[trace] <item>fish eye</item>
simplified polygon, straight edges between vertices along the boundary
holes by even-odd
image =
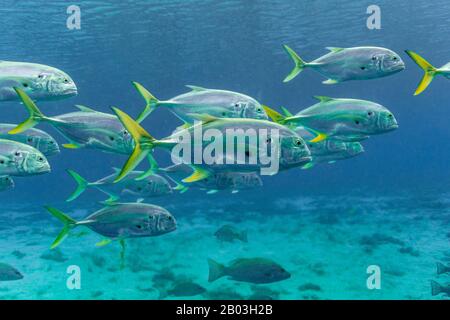
[[[43,78],[43,76],[44,75],[40,74],[39,73],[38,78]]]
[[[395,56],[394,55],[393,60],[397,60],[397,57]]]
[[[0,164],[4,164],[6,162],[4,160],[0,160]]]
[[[22,154],[20,152],[16,151],[15,154],[15,156],[19,156]]]
[[[374,115],[373,114],[373,112],[369,111],[367,114],[370,116]]]
[[[173,219],[172,216],[168,216],[168,220],[172,221],[171,220]]]
[[[44,158],[40,156],[38,157],[38,161],[43,162],[44,160]]]
[[[128,131],[124,131],[123,134],[125,136],[129,135],[128,134]]]
[[[355,124],[359,125],[360,122],[357,120],[355,120]]]
[[[365,70],[367,68],[363,67],[360,67],[361,70]]]
[[[64,83],[68,83],[69,82],[68,79],[64,79]]]
[[[296,140],[294,141],[296,142],[294,142],[296,146],[302,146],[302,141],[298,139]]]
[[[259,113],[263,112],[262,111],[262,109],[261,108],[257,108],[256,112],[257,111]]]
[[[271,143],[272,139],[271,141],[271,138],[267,138],[266,141],[266,143]]]
[[[51,141],[48,143],[53,144],[54,144],[54,141]]]
[[[28,84],[26,83],[21,84],[23,85],[23,87],[27,88],[28,86]]]
[[[136,225],[137,230],[138,229],[142,229],[142,226],[140,225]]]
[[[113,141],[115,140],[113,136],[109,136],[109,138],[112,142]]]
[[[29,137],[26,139],[28,140],[26,141],[31,143],[32,142],[32,138],[30,137]]]
[[[394,116],[391,114],[389,114],[388,117],[391,118]]]
[[[376,60],[377,59],[374,55],[372,58],[372,60]]]

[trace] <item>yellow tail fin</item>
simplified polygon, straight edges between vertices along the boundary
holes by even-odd
[[[157,98],[156,98],[143,86],[140,83],[136,82],[132,82],[132,83],[136,89],[141,95],[144,99],[146,103],[146,105],[143,110],[139,115],[136,120],[136,122],[140,123],[152,112],[153,112],[159,102]]]
[[[118,182],[124,178],[125,178],[128,173],[137,167],[142,160],[151,152],[155,145],[156,139],[151,136],[146,130],[135,121],[127,114],[119,109],[114,107],[111,108],[116,114],[124,126],[130,133],[133,138],[135,142],[135,146],[134,150],[123,167],[119,174],[113,182]]]
[[[24,121],[8,132],[10,134],[17,134],[22,132],[33,127],[38,124],[40,120],[45,119],[45,117],[41,112],[36,105],[28,95],[20,88],[14,87],[14,89],[23,103],[27,109],[30,115],[28,119]]]
[[[408,50],[404,51],[410,56],[412,60],[424,70],[424,75],[415,92],[414,95],[418,95],[424,91],[429,85],[432,81],[437,73],[437,69],[422,57],[418,54],[412,51]]]

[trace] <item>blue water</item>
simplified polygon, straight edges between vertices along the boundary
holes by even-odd
[[[38,103],[48,116],[74,111],[73,104],[84,104],[108,113],[110,106],[117,106],[136,116],[145,104],[131,85],[131,80],[142,82],[157,98],[166,99],[184,92],[186,84],[240,91],[273,108],[284,106],[296,112],[314,103],[313,95],[373,100],[386,106],[395,114],[400,126],[397,131],[371,138],[363,143],[366,151],[362,156],[329,165],[321,165],[309,170],[291,170],[264,179],[264,187],[237,194],[221,193],[205,196],[205,192],[193,191],[147,201],[166,207],[178,220],[177,232],[155,238],[129,240],[127,249],[125,270],[120,270],[118,243],[99,248],[94,247],[100,238],[92,233],[82,237],[69,237],[57,250],[50,253],[49,247],[62,226],[41,207],[50,204],[78,218],[101,208],[102,196],[96,192],[88,192],[70,205],[64,201],[76,186],[65,170],[70,167],[91,180],[110,174],[112,166],[121,167],[127,157],[90,150],[63,150],[60,155],[50,158],[52,173],[47,175],[16,179],[16,189],[0,193],[0,261],[14,266],[25,276],[21,281],[0,282],[0,299],[158,299],[162,283],[155,281],[157,276],[166,276],[163,286],[169,287],[185,278],[207,289],[204,294],[188,298],[211,299],[245,299],[256,293],[280,299],[446,299],[443,295],[431,296],[430,279],[446,285],[450,282],[448,275],[436,275],[435,262],[450,263],[448,168],[450,132],[448,126],[449,82],[442,78],[436,79],[424,93],[414,98],[413,93],[423,73],[404,53],[405,48],[418,51],[438,67],[450,61],[450,4],[443,0],[425,2],[416,0],[394,4],[390,1],[376,1],[382,11],[382,30],[369,30],[366,26],[366,9],[372,1],[80,1],[82,30],[67,30],[66,25],[68,1],[56,1],[43,5],[41,1],[3,1],[0,10],[0,59],[50,64],[65,71],[77,82],[79,96],[65,100]],[[309,69],[287,84],[281,83],[293,64],[282,49],[282,44],[290,44],[305,60],[312,60],[326,53],[325,47],[378,46],[390,48],[401,55],[408,67],[403,72],[378,80],[349,82],[332,86],[322,85],[323,77]],[[223,278],[208,284],[208,256],[224,263],[239,257],[267,257],[283,265],[292,275],[291,279],[268,285],[252,285]],[[164,137],[181,123],[166,110],[157,110],[144,123],[144,127],[157,138]],[[249,243],[219,243],[212,234],[226,222],[249,232]],[[1,122],[20,122],[27,116],[24,108],[16,102],[2,102]],[[68,290],[66,268],[77,264],[82,270],[81,290]],[[381,269],[381,290],[369,290],[366,285],[368,265],[378,265]],[[42,124],[40,128],[52,134],[61,143],[67,142],[50,126]],[[156,153],[161,166],[168,164],[167,156]]]

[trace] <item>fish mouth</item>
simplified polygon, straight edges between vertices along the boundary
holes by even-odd
[[[73,96],[74,96],[78,95],[78,91],[77,88],[73,88],[75,89],[69,89],[64,91],[63,95],[68,97]]]

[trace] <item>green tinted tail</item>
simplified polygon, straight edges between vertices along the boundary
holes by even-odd
[[[77,222],[77,221],[73,219],[57,209],[50,207],[45,207],[53,216],[59,220],[64,224],[63,228],[54,241],[51,246],[51,250],[57,247],[68,235],[71,229],[72,229],[76,226]]]
[[[74,171],[69,169],[67,171],[74,179],[77,183],[77,186],[75,190],[69,197],[66,201],[69,202],[74,200],[80,196],[86,189],[89,185],[89,182]]]
[[[286,77],[283,81],[284,82],[288,82],[295,78],[307,65],[307,63],[298,56],[296,52],[286,45],[283,46],[283,47],[292,59],[293,60],[295,65],[293,69]]]
[[[132,82],[132,83],[136,89],[144,99],[146,103],[146,105],[143,110],[138,117],[136,121],[136,122],[141,123],[150,113],[154,111],[157,106],[158,102],[159,103],[158,99],[153,96],[148,90],[139,83],[137,82]]]
[[[11,134],[17,134],[22,132],[33,127],[46,118],[38,108],[29,96],[20,88],[14,87],[14,89],[19,96],[24,105],[27,109],[30,115],[28,119],[18,125],[7,133]]]
[[[211,259],[208,259],[209,271],[209,275],[208,282],[212,282],[226,275],[225,272],[225,266]]]

